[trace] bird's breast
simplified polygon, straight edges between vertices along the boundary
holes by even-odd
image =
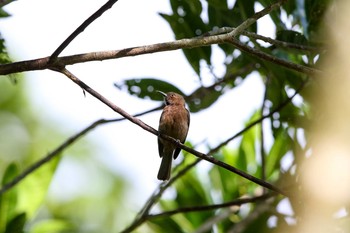
[[[184,141],[187,135],[188,129],[188,114],[187,110],[183,107],[177,106],[166,106],[164,109],[160,119],[159,130],[160,132],[172,137],[181,140],[179,141]]]

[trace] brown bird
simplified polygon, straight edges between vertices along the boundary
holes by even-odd
[[[190,121],[190,117],[189,112],[185,107],[185,102],[184,98],[180,95],[174,92],[170,92],[166,94],[163,92],[157,91],[165,97],[165,106],[161,115],[158,129],[159,133],[172,137],[178,140],[182,143],[184,143],[186,139],[189,128]],[[160,167],[157,178],[160,180],[168,180],[170,177],[172,158],[176,159],[179,154],[181,149],[176,147],[176,145],[171,142],[164,139],[158,137],[158,146],[159,154],[162,159]]]

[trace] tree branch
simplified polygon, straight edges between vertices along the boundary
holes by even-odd
[[[13,179],[13,180],[1,187],[0,192],[0,196],[7,191],[13,187],[18,183],[24,179],[24,178],[49,161],[75,142],[81,137],[101,123],[104,120],[100,120],[95,122],[77,134],[69,138],[63,143],[61,145],[51,152],[45,157],[36,162],[25,170],[19,175]]]
[[[137,215],[134,221],[125,229],[121,232],[124,233],[131,232],[144,222],[148,220],[149,211],[158,200],[166,189],[179,178],[183,175],[193,167],[203,160],[199,158],[197,160],[187,166],[177,174],[168,181],[170,182],[164,182],[160,185],[159,189],[152,195],[141,210]],[[271,117],[274,113],[279,111],[284,108],[288,104],[289,104],[294,97],[302,90],[307,81],[305,81],[295,92],[292,96],[278,106],[277,108],[266,115],[263,115],[258,119],[250,124],[230,138],[223,143],[220,144],[216,147],[211,149],[207,154],[212,154],[219,150],[223,146],[234,139],[241,135],[255,125],[262,122],[265,119]]]
[[[268,14],[274,10],[280,8],[280,7],[283,3],[287,1],[288,0],[279,0],[273,4],[266,7],[262,10],[258,12],[257,12],[242,23],[237,27],[232,30],[232,31],[228,33],[228,36],[232,38],[232,39],[238,35],[247,28],[254,23],[259,19],[264,16]]]
[[[316,53],[320,52],[321,48],[317,47],[310,46],[297,44],[278,40],[267,37],[251,32],[245,30],[241,32],[241,35],[243,35],[255,40],[261,40],[275,46],[280,47],[294,49],[307,52],[311,52]],[[212,31],[205,33],[203,35],[199,36],[201,37],[224,34],[229,33],[236,28],[232,27],[221,27],[223,28],[216,29]]]
[[[19,175],[13,179],[13,180],[1,187],[0,192],[0,196],[12,188],[30,174],[52,159],[56,156],[57,156],[64,150],[74,143],[83,136],[98,126],[103,124],[121,121],[125,120],[127,118],[118,118],[114,119],[108,119],[110,120],[102,119],[98,120],[94,122],[90,125],[81,131],[69,138],[54,150],[48,154],[48,155],[41,159],[36,162],[26,169]],[[144,115],[161,109],[163,107],[161,106],[154,108],[144,112],[134,115],[134,117],[136,117]]]
[[[260,59],[262,59],[279,65],[292,70],[302,73],[310,75],[317,75],[321,74],[321,71],[313,68],[301,65],[285,60],[279,58],[263,52],[247,45],[246,45],[238,40],[233,38],[229,42],[237,48]]]
[[[229,33],[224,35],[217,35],[199,38],[183,39],[170,42],[161,43],[129,48],[124,49],[89,53],[66,56],[56,58],[55,64],[50,63],[50,57],[48,57],[0,65],[0,75],[6,75],[14,73],[29,71],[49,69],[57,69],[57,63],[61,66],[71,65],[81,63],[95,61],[99,61],[147,54],[180,49],[186,49],[200,47],[215,44],[229,43],[233,45],[237,48],[264,60],[272,62],[292,70],[310,75],[318,74],[322,72],[317,69],[293,63],[273,56],[256,49],[252,48],[233,38],[229,37]]]
[[[167,182],[167,181],[162,182],[159,186],[159,187],[150,197],[143,207],[136,216],[132,223],[126,228],[125,229],[120,232],[122,233],[126,233],[131,232],[146,221],[148,220],[149,212],[150,210],[153,206],[160,198],[166,189],[172,185],[172,184],[186,173],[192,168],[198,164],[198,163],[202,160],[198,158],[197,160],[192,163],[188,165],[180,171]]]
[[[76,29],[53,53],[50,57],[49,59],[49,63],[53,63],[61,52],[81,33],[94,21],[99,17],[106,11],[112,7],[118,0],[110,0],[106,3],[99,9],[87,19],[77,28]]]
[[[254,126],[259,123],[263,120],[267,118],[269,118],[275,113],[281,110],[282,109],[291,102],[291,101],[304,87],[308,80],[305,80],[301,85],[295,92],[294,94],[283,102],[272,111],[268,114],[263,116],[247,125],[246,127],[234,135],[218,145],[214,148],[212,149],[213,153],[217,152],[220,148],[227,144],[231,141],[239,136]]]
[[[4,75],[21,72],[28,71],[48,69],[57,69],[64,66],[69,65],[86,62],[97,61],[133,56],[166,51],[170,51],[180,49],[186,49],[207,46],[214,44],[230,43],[238,48],[262,59],[273,62],[290,69],[307,74],[316,74],[321,72],[316,69],[307,67],[283,60],[249,47],[233,38],[244,31],[248,27],[259,19],[273,10],[278,8],[286,0],[281,0],[270,6],[265,8],[261,11],[256,13],[230,32],[226,34],[205,36],[206,37],[197,37],[189,39],[183,39],[170,42],[160,43],[117,50],[96,52],[60,57],[56,57],[68,44],[94,20],[106,10],[112,6],[117,1],[113,0],[108,2],[103,6],[93,15],[87,20],[69,37],[59,47],[50,57],[5,64],[0,65],[0,75]],[[53,63],[53,58],[56,61]]]
[[[200,158],[217,165],[241,176],[253,182],[283,195],[288,196],[284,191],[267,182],[253,176],[227,164],[219,160],[218,160],[211,156],[197,151],[191,148],[186,146],[175,139],[166,135],[161,134],[156,130],[139,119],[132,116],[119,107],[114,104],[80,80],[74,75],[65,68],[63,66],[62,68],[55,70],[62,73],[86,91],[105,104],[113,110],[121,115],[126,118],[133,123],[140,126],[140,127],[149,132],[166,140],[170,141],[176,145],[177,147],[182,149]]]
[[[242,198],[227,202],[223,203],[210,205],[200,206],[184,207],[169,211],[161,212],[163,213],[153,214],[148,215],[148,219],[156,218],[161,217],[167,217],[171,216],[175,214],[182,213],[194,212],[205,211],[214,210],[227,207],[236,206],[240,206],[244,204],[251,203],[259,202],[259,201],[268,199],[269,198],[276,195],[276,193],[267,193],[269,194],[265,194],[258,196],[246,198]]]
[[[107,123],[124,120],[127,118],[117,118],[119,119],[106,120],[102,119],[95,122],[80,132],[66,140],[66,141],[57,148],[42,159],[38,161],[28,168],[13,180],[3,186],[0,190],[0,195],[1,195],[13,187],[22,180],[28,175],[49,161],[60,153],[66,148],[72,144],[82,136],[99,125]],[[122,232],[129,232],[137,227],[147,220],[147,216],[149,211],[152,207],[159,199],[163,193],[169,186],[193,167],[198,164],[201,160],[199,157],[197,160],[179,172],[168,182],[163,182],[158,190],[153,194],[139,213],[136,218],[130,226]],[[248,130],[255,125],[262,121],[266,118],[271,116],[275,112],[280,110],[289,103],[298,92],[302,89],[303,85],[296,91],[294,95],[289,98],[279,106],[273,111],[267,115],[263,116],[259,119],[253,122],[240,131],[232,137],[227,140],[211,150],[208,154],[214,153],[220,148],[225,145],[230,141],[236,138]],[[69,72],[64,72],[71,76],[75,83],[82,87],[89,87],[82,82]],[[162,107],[158,107],[135,115],[134,118],[160,109]],[[177,140],[171,138],[163,135],[167,140],[171,140],[175,143],[178,143]],[[183,144],[185,150],[187,151],[185,146]],[[87,91],[87,89],[83,89]]]
[[[66,140],[66,141],[57,148],[42,159],[38,161],[29,167],[13,180],[3,186],[0,190],[0,195],[1,195],[13,187],[22,180],[28,175],[49,161],[60,153],[65,149],[72,144],[82,136],[99,125],[102,124],[119,121],[127,119],[130,120],[127,116],[126,118],[121,118],[109,120],[102,119],[95,122],[75,135]],[[303,87],[305,83],[297,90],[296,90],[295,94],[289,98],[275,109],[275,110],[251,123],[242,130],[237,133],[233,136],[228,139],[211,150],[208,154],[212,154],[219,150],[220,148],[236,138],[248,130],[255,125],[259,123],[266,118],[272,116],[275,112],[279,111],[291,101],[294,97]],[[188,168],[181,171],[175,176],[166,184],[165,188],[169,186],[180,176],[181,176],[191,168],[201,161],[201,158],[192,163]],[[122,110],[126,115],[130,117],[132,122],[140,126],[138,122],[142,122],[141,125],[145,125],[144,123],[136,118],[137,117],[160,109],[162,107],[158,107],[142,113],[137,114],[133,117],[126,113]],[[176,140],[172,138],[165,135],[159,135],[166,139],[171,141],[176,144],[181,148],[191,153],[188,149],[192,149],[187,147]],[[83,88],[89,86],[82,82],[72,74],[68,70],[67,74],[71,76],[71,79],[86,91],[90,92],[88,90]],[[148,205],[148,208],[144,208],[145,210],[149,210],[155,202],[155,200]],[[118,112],[119,107],[115,106],[116,108],[109,106],[114,110]],[[204,156],[209,156],[196,151],[196,152],[201,154],[197,157]],[[97,93],[95,97],[103,102],[98,96],[102,96]],[[105,105],[107,105],[111,103],[107,99]],[[158,194],[160,197],[165,189]],[[145,128],[149,127],[153,129],[152,127],[146,125]],[[89,87],[92,91],[92,93],[96,93]],[[211,162],[210,159],[204,159]],[[221,166],[220,163],[216,165]],[[243,175],[245,178],[249,179]]]

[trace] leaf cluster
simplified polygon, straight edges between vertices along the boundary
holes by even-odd
[[[255,126],[243,133],[237,149],[225,147],[218,151],[213,156],[250,174],[281,185],[284,189],[289,190],[297,184],[296,174],[301,160],[308,148],[308,132],[310,121],[310,107],[308,103],[315,82],[306,74],[290,70],[283,66],[245,52],[229,44],[221,44],[216,47],[212,46],[183,50],[185,57],[198,76],[199,83],[201,83],[202,69],[212,68],[216,63],[212,61],[213,50],[217,49],[225,54],[224,64],[226,72],[220,76],[212,74],[212,85],[207,86],[201,85],[185,98],[192,113],[199,112],[211,106],[225,93],[234,89],[252,74],[259,75],[265,86],[265,94],[262,107],[255,112],[247,124],[267,113],[273,112],[283,104],[294,92],[298,93],[296,98],[268,118],[266,123]],[[280,9],[270,12],[269,16],[276,30],[275,41],[267,45],[258,39],[251,37],[247,33],[236,38],[243,44],[274,57],[305,66],[314,67],[324,56],[324,43],[319,36],[323,25],[323,15],[330,3],[329,1],[307,1],[304,6],[298,1],[285,1]],[[287,222],[288,217],[295,220],[301,204],[290,200],[292,208],[296,212],[294,216],[286,216],[277,210],[277,206],[283,198],[273,198],[273,201],[254,202],[238,208],[227,208],[202,211],[185,212],[167,217],[152,218],[147,225],[155,231],[174,232],[254,232],[268,232],[287,227],[292,230],[294,225]],[[188,38],[216,33],[226,27],[236,27],[253,15],[257,6],[267,7],[274,2],[266,0],[236,0],[232,6],[229,1],[215,0],[195,1],[170,0],[172,14],[160,14],[169,24],[173,31],[176,39]],[[233,200],[246,195],[252,196],[262,191],[259,186],[216,166],[210,166],[204,173],[197,167],[175,183],[174,199],[160,201],[160,207],[164,212],[193,206],[208,206]],[[116,85],[120,88],[126,87],[128,92],[141,98],[148,98],[159,101],[160,96],[154,93],[154,90],[173,91],[183,94],[181,88],[157,78],[146,78],[128,79]],[[245,31],[257,34],[257,24],[252,24]],[[271,145],[267,146],[266,141],[269,134],[272,139]],[[229,108],[225,111],[238,111]],[[187,157],[182,166],[187,164]],[[288,163],[282,160],[292,160]],[[275,218],[275,223],[269,223]]]

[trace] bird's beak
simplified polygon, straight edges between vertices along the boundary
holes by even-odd
[[[157,92],[164,96],[165,98],[167,95],[167,94],[161,91],[157,90],[155,91]]]

